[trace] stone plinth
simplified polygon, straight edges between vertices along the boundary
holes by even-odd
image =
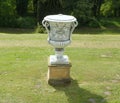
[[[70,70],[71,66],[72,66],[70,62],[67,64],[50,64],[49,60],[50,61],[49,59],[48,64],[48,83],[51,85],[66,85],[70,83],[71,82],[70,77]]]

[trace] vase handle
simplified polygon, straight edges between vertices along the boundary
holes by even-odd
[[[49,34],[50,31],[50,25],[48,21],[44,20],[43,19],[42,24],[46,29]]]
[[[75,27],[77,27],[78,23],[76,20],[74,23]]]
[[[76,26],[77,28],[78,22],[77,21],[76,21],[72,23],[71,28],[71,35],[74,30]]]

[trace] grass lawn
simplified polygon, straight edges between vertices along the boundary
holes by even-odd
[[[117,31],[114,35],[113,32],[105,35],[107,33],[102,33],[102,35],[96,35],[87,33],[83,35],[77,34],[72,35],[72,44],[65,48],[65,52],[69,57],[72,63],[71,74],[72,82],[69,86],[61,87],[53,87],[47,84],[47,59],[50,54],[54,54],[54,49],[47,42],[47,34],[37,34],[33,33],[26,34],[20,33],[9,34],[11,33],[2,32],[0,35],[0,103],[120,103],[120,36]]]

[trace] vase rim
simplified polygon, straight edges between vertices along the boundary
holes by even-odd
[[[76,21],[76,18],[74,16],[61,14],[56,14],[58,15],[49,15],[45,17],[44,16],[44,20],[52,22],[72,22]]]

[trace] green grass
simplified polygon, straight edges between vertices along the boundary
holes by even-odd
[[[112,33],[105,35],[95,35],[91,34],[91,35],[87,34],[83,35],[76,34],[72,35],[72,43],[65,50],[65,52],[69,57],[72,63],[71,74],[72,82],[69,86],[61,87],[53,87],[47,84],[47,59],[49,55],[54,54],[53,48],[47,42],[47,35],[45,34],[17,34],[14,33],[13,35],[8,33],[2,32],[0,35],[0,103],[120,103],[120,35],[116,35],[116,33],[112,34]]]
[[[93,28],[81,27],[80,29],[80,27],[76,29],[75,32],[79,34],[83,34],[81,35],[85,34],[89,34],[100,35],[108,35],[112,34],[113,35],[120,34],[120,27],[112,27],[106,28],[108,27],[97,28]]]

